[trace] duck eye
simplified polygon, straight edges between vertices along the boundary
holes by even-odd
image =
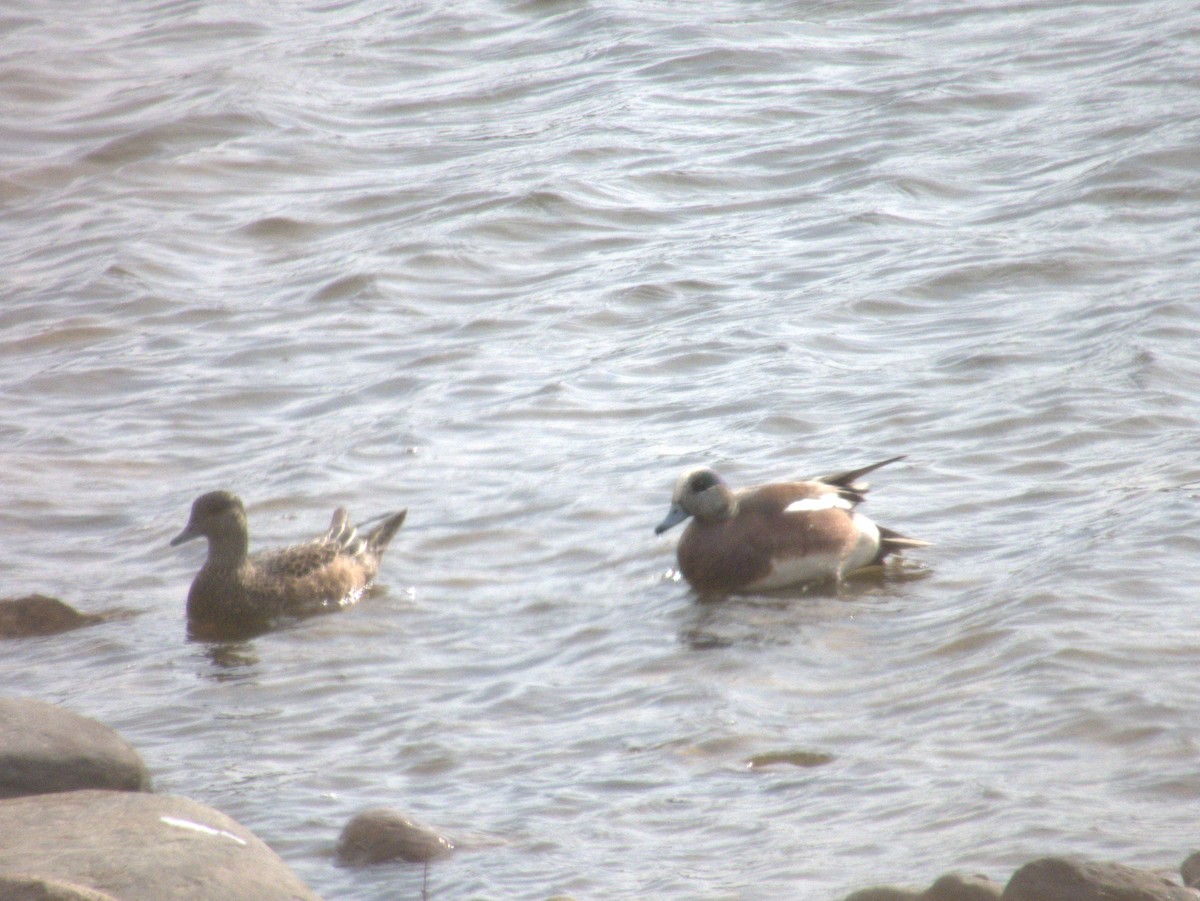
[[[695,473],[692,477],[690,481],[689,487],[692,492],[699,493],[705,491],[719,483],[715,474],[706,470]]]

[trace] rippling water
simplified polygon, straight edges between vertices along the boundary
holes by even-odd
[[[329,853],[349,815],[382,803],[455,834],[502,840],[434,867],[430,897],[830,898],[876,881],[924,881],[951,867],[1005,877],[1013,866],[1045,851],[1069,851],[1172,867],[1194,843],[1200,760],[1196,668],[1200,239],[1200,9],[1170,2],[1021,5],[579,2],[80,3],[28,0],[0,15],[0,593],[51,592],[86,610],[132,607],[139,617],[3,648],[3,690],[59,702],[115,726],[145,754],[160,790],[189,795],[235,815],[328,899],[419,898],[420,868],[337,869]],[[877,474],[870,510],[881,522],[938,545],[883,579],[855,579],[835,595],[796,593],[700,605],[673,575],[673,542],[652,535],[680,466],[709,461],[736,484],[817,474],[897,453],[910,459]],[[256,547],[315,535],[338,503],[360,518],[409,507],[375,593],[354,609],[228,647],[186,641],[182,605],[202,548],[168,549],[195,495],[218,486],[244,495]],[[749,768],[749,759],[778,751],[832,756],[824,766]]]

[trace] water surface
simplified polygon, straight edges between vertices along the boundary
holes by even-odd
[[[1200,780],[1194,603],[1200,589],[1197,302],[1200,273],[1200,17],[1175,3],[929,4],[467,2],[458,4],[160,2],[101,6],[31,0],[0,19],[0,593],[50,592],[88,611],[130,606],[139,617],[4,647],[4,691],[52,700],[113,725],[144,753],[160,790],[192,796],[243,821],[327,899],[420,898],[420,868],[338,869],[330,857],[336,833],[355,811],[385,803],[451,833],[503,840],[432,868],[431,898],[834,898],[875,881],[925,881],[952,867],[1000,878],[1036,854],[1069,851],[1147,866],[1174,867],[1192,847]],[[909,458],[876,474],[869,512],[886,525],[937,543],[901,570],[818,591],[699,604],[673,572],[673,536],[653,536],[680,467],[709,462],[735,484],[821,474],[899,453]],[[340,503],[359,519],[409,507],[374,594],[355,608],[228,647],[186,641],[182,605],[202,549],[167,547],[197,494],[221,486],[245,497],[256,547],[314,536]],[[768,754],[820,764],[751,766]]]

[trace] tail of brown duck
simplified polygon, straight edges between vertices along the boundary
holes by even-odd
[[[326,533],[319,539],[318,543],[336,545],[339,549],[339,553],[352,557],[358,557],[368,546],[366,541],[357,534],[357,527],[350,525],[347,511],[339,506],[334,512],[330,526]]]
[[[324,543],[333,543],[339,545],[344,545],[355,537],[355,530],[348,522],[348,514],[345,508],[338,507],[334,512],[330,526],[326,533],[318,540]]]
[[[377,558],[381,558],[388,545],[405,520],[408,510],[403,510],[395,514],[389,516],[377,527],[368,533],[366,540],[368,546]]]

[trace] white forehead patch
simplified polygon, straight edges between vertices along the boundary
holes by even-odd
[[[806,498],[795,501],[785,508],[784,512],[808,512],[831,509],[852,509],[853,503],[832,492],[815,498]]]

